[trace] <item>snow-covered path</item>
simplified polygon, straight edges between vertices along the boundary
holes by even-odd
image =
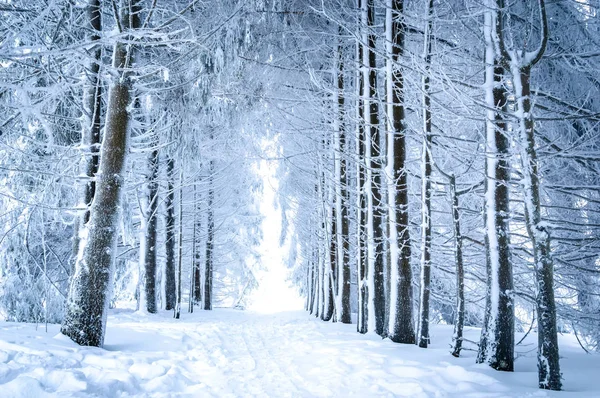
[[[364,336],[355,332],[355,325],[324,323],[302,312],[265,315],[233,310],[199,311],[193,314],[183,314],[183,319],[175,321],[167,311],[157,315],[144,315],[122,310],[111,312],[105,349],[78,347],[58,334],[58,326],[52,324],[47,334],[40,325],[36,332],[35,325],[0,323],[0,397],[86,396],[117,397],[123,396],[256,397],[358,397],[381,396],[436,397],[448,396],[475,397],[535,396],[586,397],[600,396],[598,388],[593,385],[600,372],[600,358],[596,355],[586,355],[568,337],[561,340],[566,392],[554,393],[537,390],[533,345],[518,346],[521,356],[515,373],[499,373],[473,363],[473,352],[466,352],[466,358],[452,358],[447,349],[451,328],[434,327],[432,348],[424,350],[414,346],[398,345],[373,335]],[[467,338],[476,339],[478,330],[468,330]],[[536,338],[530,335],[528,345]]]

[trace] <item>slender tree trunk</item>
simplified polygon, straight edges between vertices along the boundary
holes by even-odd
[[[310,306],[309,311],[311,315],[315,314],[317,305],[316,303],[317,297],[317,273],[316,269],[317,265],[316,259],[317,255],[317,250],[313,244],[313,252],[311,257],[310,270],[310,282],[311,280],[310,289]]]
[[[377,96],[376,36],[374,31],[375,19],[375,9],[374,0],[365,0],[363,7],[363,19],[365,23],[366,48],[363,55],[365,67],[365,85],[364,96],[365,108],[367,159],[367,180],[366,184],[367,204],[367,220],[368,265],[367,269],[368,299],[368,330],[373,331],[380,335],[384,336],[385,310],[384,271],[383,267],[385,255],[384,228],[384,210],[381,191],[382,187],[382,170],[379,122],[379,107]]]
[[[357,154],[357,248],[356,258],[358,281],[358,314],[357,331],[365,334],[368,330],[368,300],[367,269],[368,265],[366,235],[367,237],[366,186],[366,127],[364,122],[365,108],[364,95],[365,97],[364,60],[364,49],[365,35],[361,33],[361,39],[357,44],[357,58],[359,66],[357,77],[358,98],[357,101],[357,113],[358,115],[356,144]],[[362,4],[364,0],[358,0],[358,9],[361,10],[361,16],[358,21],[359,31],[364,33],[365,27],[362,23],[363,19]]]
[[[90,210],[90,219],[81,239],[73,277],[66,306],[66,314],[60,331],[79,345],[103,346],[106,324],[106,313],[110,299],[109,294],[114,265],[114,261],[123,179],[122,175],[128,149],[128,139],[130,115],[128,109],[131,99],[131,72],[130,68],[133,56],[133,44],[116,43],[114,48],[113,67],[122,73],[120,78],[115,80],[109,92],[105,132],[100,154],[100,162],[95,195]],[[130,0],[129,7],[123,7],[123,25],[129,30],[140,28],[139,1]]]
[[[321,221],[322,228],[321,232],[322,236],[322,248],[323,254],[321,278],[323,296],[321,308],[321,319],[325,321],[331,320],[333,313],[333,296],[332,271],[335,264],[335,256],[334,241],[333,237],[335,232],[335,218],[331,204],[333,201],[333,191],[331,187],[326,184],[327,179],[322,161],[319,166],[320,182],[319,191],[322,222]],[[327,146],[327,142],[323,139],[321,144],[323,151]]]
[[[405,26],[402,0],[387,0],[386,10],[387,50],[388,56],[387,65],[387,108],[389,137],[387,141],[387,151],[388,167],[386,175],[390,178],[388,191],[389,227],[388,225],[390,250],[389,256],[390,284],[389,324],[388,335],[393,342],[412,344],[416,343],[413,321],[412,272],[410,262],[411,251],[408,220],[408,194],[407,175],[405,163],[406,155],[406,135],[404,101],[404,82],[403,71],[397,66],[404,52]]]
[[[453,339],[453,345],[452,355],[459,358],[462,348],[463,333],[465,312],[464,289],[464,271],[462,245],[462,237],[460,224],[459,203],[456,187],[456,180],[454,174],[450,174],[450,189],[452,204],[453,228],[454,232],[455,248],[456,278],[456,286],[457,290],[454,328]]]
[[[198,249],[197,246],[197,219],[199,218],[195,210],[197,199],[197,190],[196,185],[194,182],[193,191],[193,219],[192,246],[191,260],[190,273],[190,280],[189,303],[189,312],[193,313],[195,301],[196,289],[196,268],[197,264],[196,259]]]
[[[324,274],[325,270],[324,259],[326,252],[323,248],[323,238],[325,229],[324,222],[325,217],[323,213],[323,202],[321,190],[321,183],[320,172],[318,172],[318,182],[315,187],[315,192],[317,200],[317,207],[316,212],[318,223],[317,233],[315,237],[317,247],[316,270],[316,299],[315,303],[316,307],[315,316],[320,317],[323,311],[324,305]]]
[[[423,77],[423,115],[424,131],[422,155],[422,189],[421,193],[422,201],[421,248],[420,306],[419,315],[419,328],[418,345],[422,348],[427,348],[429,341],[430,283],[431,277],[431,180],[432,166],[431,153],[432,149],[431,118],[430,80],[429,76],[431,61],[431,35],[433,24],[433,0],[429,0],[427,8],[427,22],[425,31],[424,52],[424,57],[425,71]]]
[[[183,180],[183,163],[181,160],[180,163],[179,194],[179,218],[178,245],[178,255],[177,278],[177,299],[176,304],[174,310],[174,319],[180,319],[182,298],[182,292],[183,288],[182,281],[182,273],[183,251]],[[182,158],[180,156],[180,161]]]
[[[521,144],[524,149],[521,154],[523,174],[523,180],[525,211],[527,230],[533,246],[534,264],[536,280],[536,299],[538,318],[538,371],[539,387],[543,389],[558,390],[562,388],[559,360],[559,352],[556,321],[556,308],[553,284],[553,260],[551,250],[550,228],[547,223],[543,221],[541,213],[540,182],[539,178],[537,154],[535,146],[535,131],[531,103],[530,75],[531,65],[517,67],[513,61],[512,75],[517,101],[517,116],[519,120],[519,128]]]
[[[156,283],[157,261],[156,251],[157,231],[158,190],[159,154],[157,149],[152,151],[149,159],[150,173],[148,180],[148,206],[146,215],[147,220],[145,232],[145,243],[144,247],[145,251],[144,257],[145,271],[145,296],[146,308],[149,313],[157,313],[156,292]]]
[[[194,286],[193,295],[195,304],[201,304],[202,300],[201,266],[200,244],[197,240],[201,230],[201,217],[198,216],[200,209],[199,203],[195,200],[194,205],[195,209],[194,216],[195,221],[194,224],[194,234],[196,237],[194,241],[195,248],[193,253],[194,261],[193,267],[194,277]],[[196,198],[196,184],[194,187],[195,196]]]
[[[166,257],[165,270],[165,310],[173,310],[176,304],[177,290],[176,280],[175,259],[175,211],[174,207],[175,195],[173,180],[174,182],[174,158],[168,157],[166,162],[167,186],[167,193],[165,199],[166,214],[165,221],[165,253]]]
[[[213,184],[214,162],[212,159],[209,163],[209,178],[208,185],[209,183],[207,202],[207,237],[206,244],[205,267],[204,310],[212,310],[213,294],[213,278],[214,264],[213,260],[214,228],[214,191]]]
[[[328,260],[326,264],[327,268],[324,277],[326,293],[325,307],[321,319],[325,321],[335,320],[334,315],[335,311],[334,304],[335,273],[337,261],[336,244],[337,226],[335,208],[329,206],[328,217],[328,223],[324,223],[328,229],[326,244],[327,244],[328,248],[327,252]],[[333,199],[333,195],[329,195],[329,199]],[[333,191],[331,187],[328,191]]]
[[[528,233],[532,242],[534,267],[536,280],[536,299],[538,318],[538,373],[539,387],[543,389],[558,390],[562,389],[559,361],[559,352],[556,321],[556,309],[553,284],[553,261],[551,249],[550,227],[542,218],[541,209],[540,180],[535,139],[535,126],[532,112],[530,80],[531,70],[542,58],[545,52],[549,36],[545,0],[538,0],[540,15],[540,43],[538,48],[528,53],[517,48],[509,51],[504,45],[502,14],[504,10],[504,0],[496,0],[496,6],[499,10],[495,33],[500,53],[505,61],[509,61],[512,75],[512,83],[516,100],[515,115],[518,122],[518,130],[520,142],[523,178],[522,182],[526,224]]]

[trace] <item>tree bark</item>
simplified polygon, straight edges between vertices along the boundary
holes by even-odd
[[[102,45],[96,44],[90,51],[91,60],[85,72],[86,86],[83,101],[83,118],[81,146],[86,151],[90,151],[85,157],[84,172],[86,179],[82,195],[82,201],[86,208],[83,214],[76,220],[73,241],[73,248],[70,275],[74,274],[74,267],[79,248],[79,232],[83,230],[90,217],[90,207],[95,194],[96,187],[95,176],[98,171],[101,130],[102,102],[102,84],[100,76],[100,68],[102,60]],[[89,0],[86,9],[86,19],[91,30],[89,41],[93,43],[99,41],[102,29],[100,0]]]
[[[367,333],[368,329],[368,310],[367,269],[368,265],[367,256],[367,248],[366,237],[367,233],[366,192],[366,146],[365,142],[366,138],[366,128],[364,120],[365,110],[364,94],[365,90],[364,67],[364,44],[363,46],[364,35],[361,34],[361,40],[357,40],[357,61],[359,65],[359,70],[357,76],[357,87],[358,91],[357,106],[357,116],[358,116],[356,141],[357,159],[357,249],[356,258],[358,281],[358,290],[357,294],[358,300],[358,314],[357,331],[360,333]],[[362,15],[358,21],[359,31],[362,32],[366,29],[362,24]],[[362,11],[362,4],[364,0],[358,0],[358,9]]]
[[[338,119],[337,134],[338,132],[336,153],[339,160],[336,163],[337,190],[336,195],[336,213],[337,217],[336,222],[338,228],[336,236],[337,240],[336,244],[337,250],[337,292],[338,302],[336,306],[337,313],[337,320],[343,323],[351,323],[350,304],[350,268],[349,249],[348,190],[346,150],[347,152],[345,116],[344,70],[343,47],[338,43],[337,60],[337,99]],[[343,30],[340,26],[339,30],[340,36]]]
[[[462,237],[460,224],[459,201],[456,186],[456,179],[453,173],[450,176],[450,191],[452,203],[453,229],[454,233],[455,249],[456,279],[456,287],[457,291],[456,298],[455,319],[454,326],[452,355],[459,358],[462,346],[465,312],[464,289],[464,270],[462,244]]]
[[[540,61],[545,51],[549,35],[545,4],[544,0],[539,0],[541,30],[540,45],[534,52],[524,54],[520,51],[514,50],[509,52],[512,77],[516,100],[516,114],[519,124],[518,129],[522,146],[521,158],[523,177],[525,216],[528,234],[532,242],[536,283],[536,299],[538,318],[538,376],[540,389],[561,390],[562,386],[559,359],[559,352],[556,321],[556,308],[553,284],[553,259],[551,251],[550,227],[543,221],[541,211],[540,182],[535,136],[535,125],[532,112],[530,80],[532,67]]]
[[[384,208],[382,200],[382,168],[379,121],[379,108],[377,93],[376,37],[374,32],[375,18],[375,9],[374,0],[365,0],[363,15],[365,27],[366,48],[364,52],[365,74],[365,101],[366,143],[368,152],[367,161],[367,182],[366,186],[367,204],[367,229],[368,265],[367,269],[368,301],[368,330],[373,330],[382,337],[385,333],[384,326],[385,318],[384,263],[385,253],[384,230]]]
[[[176,304],[177,292],[175,262],[175,214],[174,203],[175,199],[174,184],[174,158],[168,157],[166,163],[167,185],[167,192],[165,200],[166,213],[165,220],[165,253],[166,257],[165,268],[165,310],[173,310]]]
[[[154,149],[149,157],[150,174],[148,178],[148,205],[146,217],[147,219],[145,235],[145,252],[144,256],[145,270],[145,284],[146,308],[149,313],[157,313],[156,292],[156,282],[157,260],[156,252],[158,195],[158,186],[159,156],[158,149]]]
[[[495,30],[498,24],[496,8],[491,4],[490,11],[485,13],[484,33],[486,45],[485,56],[486,63],[485,76],[485,90],[487,110],[486,125],[486,192],[485,196],[486,266],[488,273],[487,293],[490,299],[486,301],[485,322],[483,326],[477,361],[486,362],[495,370],[512,371],[514,367],[514,305],[512,296],[513,286],[512,266],[509,247],[509,193],[508,188],[510,177],[509,161],[510,155],[510,147],[506,134],[506,123],[502,114],[506,111],[507,94],[503,83],[504,69],[496,53]]]
[[[214,161],[209,161],[209,176],[208,185],[209,183],[207,202],[207,235],[206,246],[205,269],[204,308],[206,310],[212,310],[213,294],[213,283],[214,261],[213,257],[214,223],[214,190],[213,185]]]
[[[201,231],[201,217],[196,216],[200,211],[200,207],[198,203],[196,203],[196,199],[194,205],[196,209],[194,217],[195,221],[194,226],[194,250],[193,257],[194,255],[193,270],[194,285],[193,295],[195,304],[200,304],[202,300],[201,267],[201,257],[200,253],[198,237]],[[196,198],[196,185],[194,186],[194,194]]]
[[[415,335],[413,322],[412,272],[410,262],[411,251],[408,220],[408,194],[407,175],[405,163],[406,155],[406,145],[405,138],[406,134],[404,100],[404,79],[403,72],[397,65],[404,53],[405,32],[406,28],[403,13],[403,0],[387,0],[386,15],[386,22],[388,54],[387,67],[387,108],[389,137],[387,143],[388,170],[386,174],[390,180],[388,185],[389,233],[390,251],[389,256],[390,284],[389,325],[388,336],[393,342],[415,344]]]
[[[130,116],[128,108],[131,101],[131,68],[134,45],[117,42],[114,49],[113,67],[122,72],[118,79],[112,84],[109,93],[105,134],[100,153],[100,162],[95,195],[90,210],[90,220],[80,244],[73,277],[66,306],[66,314],[60,331],[78,344],[101,347],[104,341],[110,287],[114,266],[114,261],[123,178],[122,175],[128,149],[128,139]],[[138,0],[130,0],[127,6],[123,7],[123,25],[129,30],[140,28],[139,5]]]
[[[427,22],[425,31],[424,52],[424,56],[425,72],[423,76],[423,115],[424,131],[422,155],[422,188],[421,195],[422,203],[421,246],[421,267],[420,290],[419,329],[418,344],[420,348],[427,348],[429,341],[430,283],[431,277],[431,178],[432,166],[431,153],[432,149],[431,118],[430,80],[429,76],[431,63],[431,33],[433,25],[433,0],[429,0],[427,11]]]
[[[182,292],[183,288],[182,281],[183,246],[183,173],[183,162],[180,162],[179,187],[179,198],[178,211],[179,215],[178,248],[177,284],[177,298],[174,310],[174,319],[180,319],[182,298]],[[183,159],[181,155],[179,159]]]

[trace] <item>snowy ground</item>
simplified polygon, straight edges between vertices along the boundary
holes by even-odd
[[[600,355],[586,355],[569,335],[561,338],[561,350],[565,392],[557,393],[540,391],[536,387],[534,335],[527,338],[526,345],[518,346],[519,356],[516,373],[500,373],[474,363],[473,352],[465,352],[465,358],[453,358],[447,350],[451,328],[433,327],[433,347],[426,350],[414,346],[398,345],[372,335],[364,336],[355,332],[355,325],[323,323],[303,312],[291,312],[267,315],[233,310],[199,311],[193,314],[184,313],[182,320],[174,320],[167,311],[157,315],[141,315],[128,310],[111,312],[105,349],[79,347],[58,334],[58,325],[51,325],[47,334],[42,326],[0,322],[0,397],[83,397],[92,396],[111,397],[132,396],[155,397],[187,396],[194,397],[348,397],[390,396],[433,397],[455,396],[468,397],[544,396],[567,397],[600,397]],[[477,339],[478,330],[469,330],[466,338]]]

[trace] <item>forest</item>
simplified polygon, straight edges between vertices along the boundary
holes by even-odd
[[[525,396],[600,396],[595,380],[600,367],[600,0],[0,0],[0,384],[9,396]],[[302,311],[284,312],[287,301],[300,302]],[[258,296],[266,314],[255,313]]]

